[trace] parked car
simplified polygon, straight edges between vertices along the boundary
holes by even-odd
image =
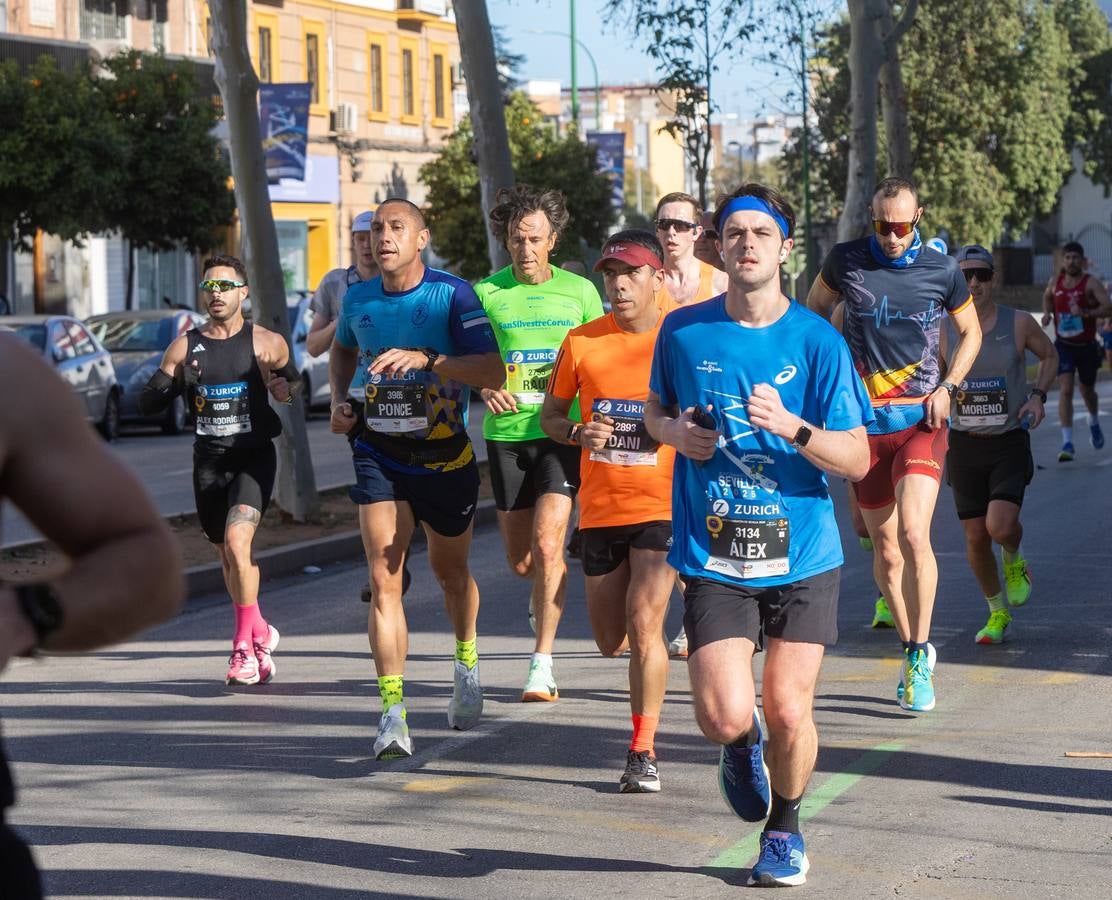
[[[314,315],[309,306],[312,293],[305,291],[296,291],[287,294],[288,311],[295,364],[301,377],[302,389],[301,396],[304,401],[306,418],[312,409],[330,406],[329,367],[329,354],[327,350],[315,359],[308,354],[306,340]]]
[[[175,397],[168,410],[155,416],[145,416],[139,411],[138,400],[140,393],[158,367],[165,350],[173,340],[205,322],[205,316],[191,310],[161,309],[107,313],[91,317],[86,321],[95,336],[111,354],[121,388],[120,407],[121,422],[129,424],[158,424],[166,434],[179,434],[188,426],[190,415],[186,399],[180,395]]]
[[[87,417],[109,442],[117,438],[120,422],[121,390],[111,356],[86,326],[77,319],[62,315],[4,316],[0,321],[0,329],[17,335],[39,352],[74,389],[83,402]]]

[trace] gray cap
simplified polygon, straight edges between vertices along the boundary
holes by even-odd
[[[964,246],[957,251],[956,258],[958,262],[982,263],[991,269],[995,270],[995,261],[991,251],[980,245],[975,244]]]
[[[353,219],[351,229],[352,233],[363,232],[369,232],[371,229],[371,224],[374,218],[374,211],[367,211],[359,214]]]

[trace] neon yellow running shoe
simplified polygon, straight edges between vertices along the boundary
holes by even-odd
[[[873,541],[868,537],[859,537],[859,544],[862,550],[873,553],[874,547]]]
[[[883,596],[879,596],[875,603],[875,610],[872,622],[872,628],[895,628],[894,620]]]
[[[1005,639],[1005,632],[1013,617],[1005,610],[996,610],[991,612],[985,627],[978,631],[975,639],[977,644],[989,645],[1002,643]]]
[[[1020,556],[1014,563],[1004,563],[1006,597],[1009,604],[1014,607],[1022,606],[1028,601],[1031,591],[1032,581],[1026,560]]]

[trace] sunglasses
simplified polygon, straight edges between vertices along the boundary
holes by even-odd
[[[210,293],[225,292],[245,286],[245,282],[220,279],[207,279],[199,283],[199,290]]]
[[[884,236],[891,234],[901,238],[908,236],[912,233],[918,220],[914,220],[907,222],[891,222],[874,219],[872,224],[875,232],[879,235]]]
[[[983,283],[987,283],[991,281],[994,274],[994,270],[990,268],[978,267],[980,268],[970,268],[962,270],[967,283],[972,282],[975,278],[979,280]]]
[[[671,218],[656,219],[656,230],[666,232],[673,227],[677,233],[686,233],[698,227],[697,223]]]

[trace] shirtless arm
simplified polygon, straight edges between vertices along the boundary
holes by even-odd
[[[1044,327],[1050,324],[1053,314],[1054,280],[1052,279],[1047,285],[1044,290],[1042,298],[1043,314],[1041,319],[1041,323]]]
[[[1058,365],[1058,354],[1053,344],[1033,317],[1025,314],[1017,314],[1017,328],[1022,347],[1034,353],[1039,361],[1034,387],[1044,392],[1048,392],[1056,377]],[[1029,411],[1034,417],[1031,428],[1038,427],[1045,415],[1044,404],[1039,396],[1032,394],[1018,410],[1018,416],[1021,420]]]
[[[821,315],[825,318],[830,319],[833,311],[840,297],[838,293],[831,290],[825,283],[819,274],[815,279],[808,294],[806,304],[809,309]]]
[[[329,320],[322,312],[316,312],[306,338],[306,349],[310,356],[317,358],[329,349],[336,332],[337,320]]]
[[[1106,318],[1112,315],[1112,303],[1110,303],[1108,291],[1103,283],[1098,278],[1090,277],[1087,282],[1086,289],[1086,294],[1091,303],[1096,305],[1085,311],[1086,318]]]

